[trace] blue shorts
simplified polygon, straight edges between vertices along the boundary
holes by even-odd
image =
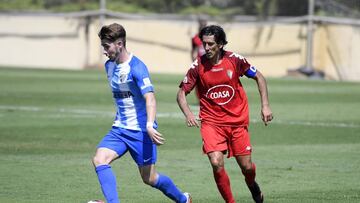
[[[126,129],[115,127],[113,127],[109,132],[100,142],[96,148],[107,148],[112,150],[116,152],[120,157],[129,151],[133,159],[137,164],[139,166],[143,166],[148,165],[155,164],[157,159],[157,147],[152,141],[146,132],[139,131]]]

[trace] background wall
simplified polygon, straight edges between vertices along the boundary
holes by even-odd
[[[79,18],[52,16],[32,16],[0,15],[0,66],[15,67],[71,69],[102,68],[103,63],[106,59],[103,55],[97,35],[100,25],[99,20],[83,17]],[[289,69],[299,68],[306,63],[306,25],[301,23],[295,24],[271,24],[263,25],[237,22],[208,22],[212,24],[220,24],[226,31],[229,43],[225,48],[243,55],[254,65],[260,69],[268,77],[282,77],[287,75]],[[191,63],[190,56],[191,43],[189,38],[197,32],[197,22],[186,20],[144,19],[139,20],[129,19],[106,19],[105,24],[116,22],[125,26],[128,35],[127,42],[128,50],[138,56],[147,64],[150,71],[168,73],[185,73]],[[327,79],[341,80],[360,81],[360,68],[358,64],[360,56],[360,28],[348,25],[335,25],[317,24],[314,30],[314,68],[324,72]]]

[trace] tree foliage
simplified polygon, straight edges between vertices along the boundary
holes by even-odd
[[[106,5],[107,9],[120,12],[139,13],[160,13],[201,14],[230,16],[237,15],[255,15],[262,19],[272,16],[298,16],[307,14],[308,4],[309,0],[298,0],[294,1],[286,0],[106,0]],[[99,9],[100,0],[0,0],[0,10],[6,11],[13,10],[46,10],[62,12]],[[315,7],[318,14],[331,15],[347,15],[358,16],[360,9],[360,0],[315,0]]]

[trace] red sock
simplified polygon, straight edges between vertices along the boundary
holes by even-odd
[[[246,171],[242,170],[242,172],[245,177],[245,181],[248,186],[252,186],[254,184],[256,175],[256,167],[255,163],[252,163],[252,167],[251,170]]]
[[[217,171],[213,171],[214,176],[216,184],[218,188],[218,189],[226,203],[235,203],[235,201],[232,194],[229,177],[228,176],[224,168],[221,168],[221,169]]]

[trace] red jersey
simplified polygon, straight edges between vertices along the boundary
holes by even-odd
[[[220,64],[212,65],[206,56],[198,57],[192,64],[180,86],[187,95],[196,85],[199,91],[200,111],[199,117],[204,121],[220,125],[224,125],[237,126],[241,125],[245,126],[249,124],[249,114],[247,97],[242,85],[240,79],[251,66],[244,57],[232,52],[225,51],[224,55]]]
[[[193,47],[197,47],[198,49],[198,56],[203,56],[205,54],[205,50],[203,46],[202,42],[197,33],[192,39],[192,45]]]

